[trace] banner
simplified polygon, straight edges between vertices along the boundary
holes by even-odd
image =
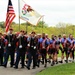
[[[33,25],[37,25],[37,24],[42,17],[39,13],[34,10],[31,6],[27,4],[22,0],[20,0],[20,18],[24,20]]]

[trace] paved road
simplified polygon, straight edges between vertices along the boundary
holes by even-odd
[[[36,67],[36,69],[32,69],[32,68],[31,66],[31,70],[29,70],[25,67],[24,69],[21,69],[19,65],[19,69],[10,68],[10,66],[8,62],[7,68],[1,67],[0,65],[0,75],[34,75],[38,72],[44,69],[43,65],[40,66],[40,68]]]
[[[40,68],[35,67],[37,68],[36,69],[32,69],[32,68],[31,66],[31,70],[27,70],[27,68],[21,69],[19,65],[19,69],[10,68],[10,66],[8,62],[7,68],[1,67],[0,68],[0,75],[37,75],[35,74],[44,69],[45,69],[43,64],[42,66],[41,64]],[[50,66],[49,62],[47,66],[50,67]],[[58,63],[58,65],[59,65],[59,64]]]

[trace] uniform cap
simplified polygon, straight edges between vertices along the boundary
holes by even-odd
[[[31,34],[35,34],[34,30],[32,33],[31,31]]]
[[[13,29],[12,28],[8,29],[13,31]]]
[[[2,35],[1,31],[0,34],[1,35]]]

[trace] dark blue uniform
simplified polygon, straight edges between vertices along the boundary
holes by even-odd
[[[4,44],[4,39],[0,38],[0,66],[4,65],[3,64],[3,60],[4,48],[5,42]]]
[[[16,60],[15,65],[16,70],[18,67],[18,65],[21,57],[21,65],[22,67],[20,68],[24,68],[24,63],[26,50],[27,44],[27,37],[24,36],[20,36],[17,40],[18,45],[17,52]]]
[[[8,35],[4,38],[8,41],[5,42],[7,42],[6,47],[6,56],[3,64],[5,68],[6,66],[7,68],[7,64],[9,57],[10,54],[11,61],[10,64],[12,68],[14,64],[14,56],[16,43],[16,41],[15,37],[16,39],[15,35],[11,34]]]
[[[34,70],[37,65],[36,59],[37,47],[38,42],[37,38],[33,37],[30,37],[29,39],[29,43],[30,47],[29,45],[28,55],[28,59],[27,68],[30,69],[30,67],[32,60],[32,56],[33,58],[33,68]]]

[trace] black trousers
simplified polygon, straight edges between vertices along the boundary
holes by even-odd
[[[47,53],[46,49],[42,49],[41,52],[43,64],[44,64],[44,59],[45,61],[46,64],[47,62],[47,58],[46,57]]]
[[[3,63],[3,52],[1,52],[0,55],[0,65],[4,64]]]
[[[8,58],[9,60],[9,54],[10,56],[10,65],[13,66],[14,64],[14,52],[6,52],[6,56],[3,64],[7,66]]]
[[[14,64],[14,59],[15,51],[13,50],[16,50],[12,47],[6,47],[6,57],[5,57],[3,65],[7,66],[7,63],[10,55],[10,65],[13,66]]]
[[[33,67],[36,67],[37,64],[36,57],[37,59],[36,54],[37,50],[32,48],[31,47],[28,53],[28,61],[27,66],[30,67],[32,60],[32,56],[33,58]]]
[[[15,67],[18,67],[18,65],[21,58],[21,66],[24,67],[24,63],[25,57],[25,51],[23,52],[17,51],[16,62],[15,63]]]

